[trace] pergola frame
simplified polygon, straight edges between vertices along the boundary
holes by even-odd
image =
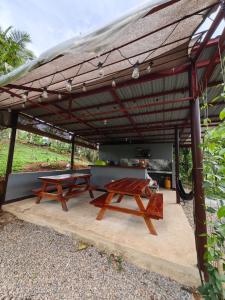
[[[52,122],[52,126],[64,128],[63,125],[74,124],[85,124],[88,128],[74,131],[71,140],[72,145],[71,160],[71,168],[73,168],[74,160],[74,144],[76,141],[76,135],[83,135],[88,138],[94,134],[102,136],[106,135],[110,133],[121,135],[128,131],[136,134],[137,141],[142,138],[146,132],[166,130],[171,132],[149,135],[151,138],[151,143],[162,143],[175,142],[176,183],[177,199],[177,203],[180,203],[180,198],[178,192],[179,168],[179,148],[183,146],[191,147],[192,152],[194,193],[194,207],[195,231],[198,265],[199,269],[203,272],[207,281],[207,273],[205,265],[204,253],[207,240],[206,216],[204,207],[203,172],[202,152],[199,146],[201,142],[201,119],[199,107],[199,97],[201,93],[198,88],[197,83],[196,70],[199,68],[206,68],[203,78],[203,85],[204,89],[216,86],[222,82],[218,81],[210,81],[216,65],[220,63],[219,51],[217,48],[211,60],[206,60],[198,61],[204,49],[218,45],[223,52],[224,48],[225,32],[219,38],[211,39],[214,32],[224,16],[224,12],[221,8],[213,23],[205,35],[203,41],[192,49],[192,55],[190,63],[177,67],[172,70],[167,70],[156,73],[145,75],[136,81],[132,80],[128,80],[117,85],[116,88],[103,87],[92,90],[85,93],[76,93],[76,95],[72,95],[58,91],[48,91],[56,95],[60,93],[63,97],[62,100],[47,101],[44,103],[36,103],[32,98],[30,106],[21,111],[25,113],[33,108],[38,107],[44,108],[48,111],[35,117],[40,119],[51,116],[58,115],[63,119],[68,118],[68,122],[60,121]],[[89,109],[98,108],[97,104],[89,105],[78,108],[72,108],[72,100],[96,94],[109,91],[113,100],[101,104],[102,107],[117,105],[118,111],[123,115],[107,117],[108,120],[123,118],[127,119],[128,125],[118,125],[103,127],[96,127],[89,123],[93,122],[105,120],[104,113],[100,113],[104,116],[90,119],[86,119],[76,115],[73,113],[81,113]],[[117,89],[139,83],[139,84],[184,73],[188,73],[189,82],[187,87],[154,93],[150,95],[131,98],[122,101],[117,93]],[[136,113],[131,112],[136,108],[127,108],[124,104],[133,102],[137,103],[141,100],[164,96],[171,95],[171,100],[161,102],[149,103],[146,107],[180,103],[185,102],[185,106],[172,108],[166,108],[148,112]],[[187,119],[182,118],[173,120],[167,120],[144,123],[139,123],[135,122],[134,117],[147,114],[150,115],[184,110],[188,110],[189,114]],[[16,135],[18,112],[14,112],[12,116],[12,129],[6,175],[6,190],[8,177],[12,170],[12,166]],[[23,85],[9,84],[0,89],[3,91],[13,95],[12,89],[42,92],[43,90]],[[177,93],[188,93],[188,96],[181,98],[173,99],[173,95]],[[68,109],[63,109],[59,103],[68,101]],[[185,144],[186,138],[191,133],[191,143]],[[21,100],[21,93],[16,93],[14,96]],[[218,118],[209,126],[214,126],[219,122]],[[178,1],[170,1],[171,5]],[[0,203],[4,204],[4,196]],[[224,102],[215,104],[221,106]],[[218,116],[211,115],[212,119]],[[135,144],[136,139],[132,140]],[[145,128],[147,124],[149,128]],[[184,131],[188,128],[188,132]],[[165,141],[165,137],[169,137]]]

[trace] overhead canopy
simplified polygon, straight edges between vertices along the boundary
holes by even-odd
[[[142,7],[123,17],[109,25],[85,37],[68,41],[44,53],[36,60],[5,76],[0,77],[1,90],[0,101],[0,109],[10,108],[14,110],[18,110],[27,115],[51,124],[69,132],[86,138],[94,143],[149,141],[173,141],[175,125],[182,128],[183,142],[188,143],[189,127],[189,103],[188,72],[191,56],[198,52],[205,35],[205,31],[197,30],[208,15],[218,8],[218,1],[194,1],[183,0],[179,1],[149,1]],[[210,60],[218,48],[221,39],[217,38],[206,45],[205,49],[197,60],[198,74],[199,81],[203,80],[210,65]],[[215,58],[209,79],[207,83],[209,100],[221,93],[222,88],[221,83],[222,78],[219,65],[219,53]],[[216,116],[223,103],[210,108],[209,115]],[[134,66],[138,66],[140,74],[138,79],[131,78]],[[67,79],[72,79],[72,93],[68,92],[65,88]],[[23,93],[29,91],[26,107],[21,106],[24,101]],[[40,98],[44,87],[48,92],[48,99]],[[221,50],[224,51],[224,41],[222,40]],[[115,80],[116,87],[111,85]],[[28,129],[33,125],[29,123]],[[99,75],[104,71],[104,76]]]

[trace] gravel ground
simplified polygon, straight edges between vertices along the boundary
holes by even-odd
[[[193,201],[186,201],[185,204],[181,203],[185,214],[192,228],[194,229],[194,225],[193,212]]]
[[[140,269],[122,259],[122,257],[111,255],[98,251],[95,247],[87,245],[70,237],[58,233],[53,230],[43,227],[20,221],[8,213],[0,213],[0,300],[25,300],[36,299],[47,300],[104,299],[145,299],[152,300],[165,299],[170,300],[193,299],[188,289],[169,279],[160,275]]]

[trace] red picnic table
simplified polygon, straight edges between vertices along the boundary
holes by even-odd
[[[45,197],[56,200],[60,202],[64,211],[68,211],[66,203],[70,198],[84,192],[89,191],[90,197],[94,199],[94,197],[90,183],[91,174],[75,173],[73,174],[67,174],[51,176],[38,177],[42,182],[42,187],[33,191],[38,197],[36,203],[40,203],[44,196]],[[78,179],[83,179],[85,183],[81,184],[76,184]],[[67,187],[69,189],[63,194],[63,188]],[[49,192],[56,189],[56,192]]]
[[[96,206],[101,208],[97,216],[96,220],[102,220],[105,214],[106,210],[111,210],[125,213],[137,216],[143,217],[144,220],[151,234],[158,235],[150,219],[163,219],[163,195],[160,193],[154,193],[150,190],[149,185],[149,179],[124,178],[122,179],[113,181],[105,186],[107,192],[99,197],[91,201],[90,203]],[[111,205],[112,200],[115,195],[119,195],[117,203],[121,202],[124,196],[126,195],[130,196],[135,199],[136,202],[139,209],[137,210]],[[149,199],[147,206],[145,207],[142,200],[142,195]]]

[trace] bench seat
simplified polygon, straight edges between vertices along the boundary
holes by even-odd
[[[96,198],[90,201],[90,205],[91,204],[97,207],[101,207],[100,208],[104,206],[106,199],[108,195],[108,193],[105,193]]]

